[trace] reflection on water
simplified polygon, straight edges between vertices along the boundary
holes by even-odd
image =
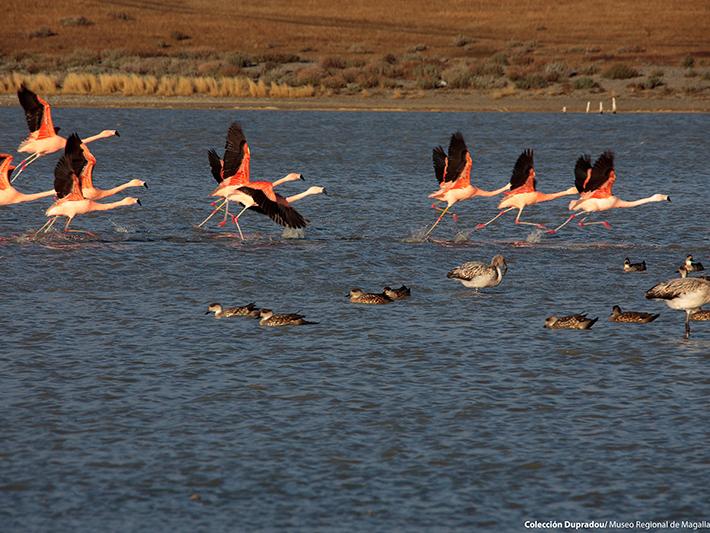
[[[0,361],[3,437],[0,507],[7,530],[211,530],[268,528],[368,530],[415,529],[519,529],[526,519],[700,519],[706,509],[707,379],[703,377],[710,358],[710,329],[700,322],[685,342],[682,314],[644,299],[644,290],[671,276],[687,253],[709,262],[705,147],[709,119],[701,115],[607,115],[339,113],[56,109],[54,120],[69,132],[85,124],[121,130],[123,137],[94,143],[97,183],[104,187],[135,177],[147,180],[151,189],[138,191],[144,207],[84,216],[72,224],[97,236],[51,234],[36,240],[30,238],[43,223],[46,201],[0,209],[3,339]],[[474,181],[486,189],[503,185],[521,149],[535,148],[539,188],[547,193],[569,187],[578,154],[617,150],[617,194],[626,200],[668,192],[674,201],[606,214],[614,229],[569,227],[553,236],[513,224],[513,213],[479,232],[474,225],[495,215],[495,200],[477,199],[457,205],[458,223],[447,216],[426,243],[420,238],[437,216],[425,195],[435,189],[430,150],[460,128],[474,155]],[[275,179],[293,171],[307,175],[308,183],[283,185],[290,195],[310,185],[324,185],[331,194],[304,199],[297,207],[311,223],[304,233],[285,232],[253,212],[239,219],[248,239],[241,241],[235,228],[193,227],[210,212],[211,179],[205,150],[223,146],[225,130],[232,119],[241,120],[250,143],[254,178]],[[209,303],[244,304],[251,301],[279,312],[301,312],[320,324],[306,328],[266,329],[247,319],[219,320],[203,315]],[[510,266],[501,286],[476,293],[445,277],[450,268],[470,259],[487,261],[501,252]],[[404,283],[412,288],[412,298],[389,306],[355,306],[344,296],[352,286],[374,291]],[[601,319],[589,332],[543,330],[545,316],[585,311]],[[1,109],[0,151],[10,151],[25,133],[20,109]],[[54,155],[35,162],[16,183],[22,191],[44,190],[51,182]],[[612,305],[662,313],[652,325],[630,325],[605,322]],[[526,220],[553,225],[565,220],[566,200],[526,208]],[[649,265],[646,273],[623,274],[626,256]]]

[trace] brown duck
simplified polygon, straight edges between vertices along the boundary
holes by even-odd
[[[612,307],[612,312],[609,317],[609,321],[613,322],[636,323],[648,323],[653,321],[661,315],[644,312],[630,311],[622,312],[621,308],[617,305]]]
[[[578,329],[582,330],[589,329],[597,322],[598,318],[588,318],[585,313],[559,317],[554,315],[546,318],[544,327],[551,329]]]

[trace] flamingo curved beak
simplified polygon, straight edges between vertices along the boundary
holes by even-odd
[[[118,130],[115,130],[115,136],[120,137],[120,134]]]
[[[326,189],[327,188],[323,188],[322,194],[327,195],[328,195],[328,193]]]
[[[210,311],[206,311],[205,314],[206,315],[210,314]]]
[[[143,184],[144,188],[148,189],[149,188],[147,183],[144,182]]]
[[[137,199],[137,204],[140,206],[142,206],[142,204],[140,200],[141,199]]]
[[[669,202],[671,202],[671,199],[669,195],[667,198],[668,203]]]
[[[303,174],[299,174],[300,178],[300,180],[305,181],[305,176],[304,178]]]

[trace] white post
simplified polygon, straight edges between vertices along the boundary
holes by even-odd
[[[615,97],[612,97],[612,113],[615,114],[617,110],[616,101]]]
[[[600,100],[599,105],[599,113],[602,114],[603,114],[604,110],[603,112],[603,104]]]
[[[589,113],[590,111],[590,103],[592,102],[588,101],[587,104],[586,109],[586,113]]]

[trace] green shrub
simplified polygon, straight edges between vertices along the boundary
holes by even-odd
[[[682,66],[689,69],[693,68],[695,65],[695,58],[692,56],[688,55],[683,59]]]
[[[574,80],[573,86],[575,90],[592,90],[600,87],[600,85],[593,79],[589,77],[581,77]]]
[[[516,88],[524,90],[537,89],[541,89],[547,87],[549,84],[547,80],[542,75],[538,74],[529,74],[525,76],[514,80],[515,86]]]

